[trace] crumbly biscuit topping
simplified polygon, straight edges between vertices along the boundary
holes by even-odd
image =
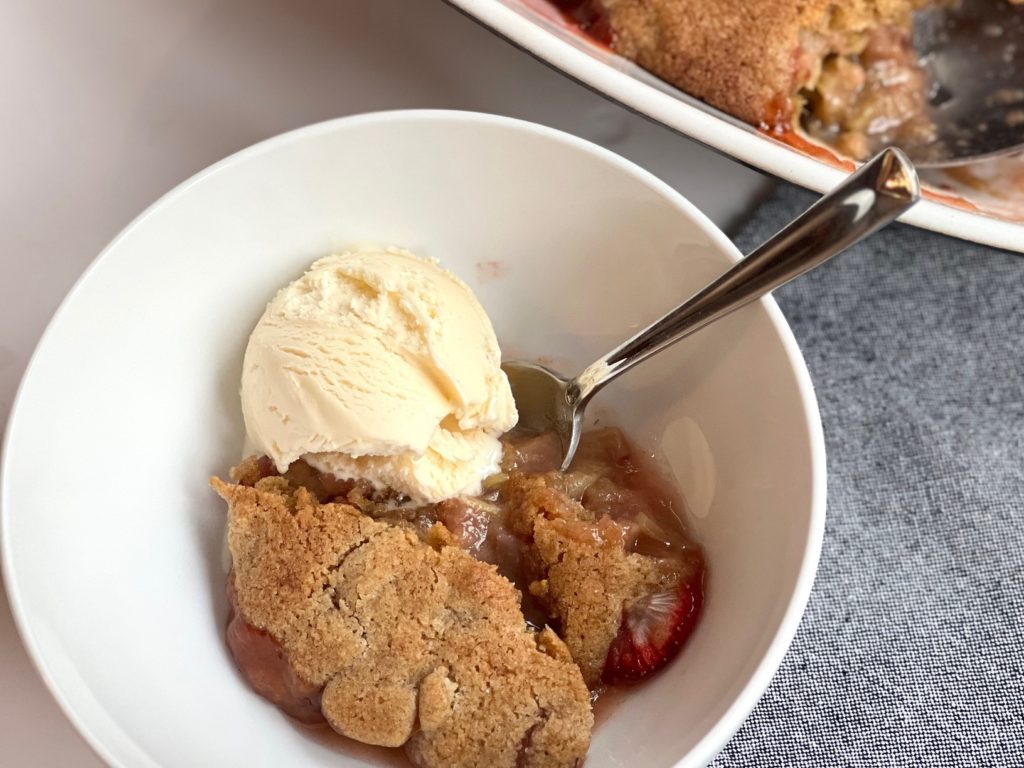
[[[574,766],[585,756],[593,722],[588,688],[562,641],[551,630],[533,631],[525,624],[516,589],[490,565],[479,561],[436,535],[425,542],[409,529],[375,520],[347,503],[321,503],[311,491],[282,477],[263,477],[257,462],[241,464],[233,476],[245,485],[212,480],[213,487],[229,504],[229,544],[234,562],[234,583],[239,611],[251,625],[270,634],[280,644],[298,677],[321,690],[321,708],[328,722],[342,734],[367,743],[404,747],[420,766]]]

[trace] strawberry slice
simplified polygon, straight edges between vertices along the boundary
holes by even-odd
[[[696,625],[703,602],[702,578],[699,573],[693,582],[683,582],[667,590],[650,594],[640,598],[625,607],[618,634],[610,646],[602,676],[604,682],[613,684],[641,680],[663,667],[677,655]]]

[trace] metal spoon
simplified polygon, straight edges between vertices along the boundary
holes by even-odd
[[[920,190],[916,170],[902,151],[885,149],[774,236],[688,300],[593,363],[572,380],[542,366],[522,361],[507,361],[502,366],[509,380],[519,413],[519,427],[528,432],[554,431],[562,442],[564,470],[569,466],[578,446],[585,406],[600,388],[636,364],[823,263],[835,255],[891,222],[919,199]]]
[[[957,3],[944,3],[916,12],[914,18],[914,46],[932,82],[929,116],[935,127],[936,140],[923,146],[906,148],[919,168],[951,166],[1024,151],[1024,5],[1012,5],[1004,0],[962,0]]]

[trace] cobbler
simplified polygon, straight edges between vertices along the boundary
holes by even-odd
[[[784,135],[798,126],[855,159],[864,159],[888,144],[925,147],[936,139],[928,109],[929,81],[912,45],[912,12],[935,3],[928,0],[854,0],[842,3],[825,0],[765,0],[747,5],[726,0],[553,0],[587,31],[622,55],[691,94],[748,123]]]
[[[344,736],[370,744],[402,748],[417,766],[576,766],[584,761],[593,725],[592,704],[606,687],[643,680],[669,663],[680,651],[700,618],[704,592],[704,555],[680,521],[674,496],[647,459],[634,450],[617,428],[585,433],[571,468],[558,472],[561,451],[554,434],[505,438],[501,471],[486,479],[481,496],[452,498],[426,507],[364,481],[340,480],[297,460],[281,475],[266,457],[251,456],[233,470],[231,483],[214,478],[213,487],[228,504],[228,537],[233,563],[228,585],[231,611],[226,640],[237,664],[254,689],[299,721],[328,724]]]

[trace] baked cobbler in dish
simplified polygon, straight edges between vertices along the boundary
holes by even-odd
[[[750,4],[727,0],[556,0],[586,31],[608,43],[617,52],[700,99],[751,124],[780,132],[800,126],[853,158],[862,159],[891,143],[925,145],[935,139],[928,113],[929,82],[912,46],[912,12],[929,4],[926,0],[761,0]]]

